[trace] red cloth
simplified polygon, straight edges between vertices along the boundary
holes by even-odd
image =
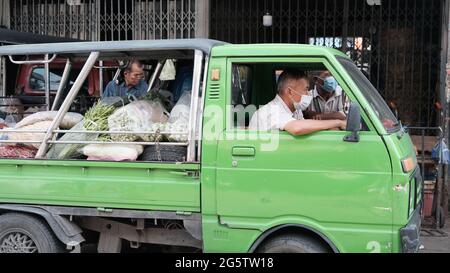
[[[25,159],[26,158],[34,158],[37,152],[37,149],[33,147],[13,145],[14,146],[1,146],[0,149],[0,158],[21,158]]]

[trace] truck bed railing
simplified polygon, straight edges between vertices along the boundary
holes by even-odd
[[[161,134],[182,135],[186,135],[189,133],[187,132],[181,132],[159,131],[93,131],[89,130],[85,131],[81,130],[54,130],[53,133],[70,133],[103,134],[158,134],[163,135]],[[38,130],[28,129],[24,130],[18,129],[9,129],[2,131],[0,131],[0,135],[2,132],[11,133],[47,133],[47,130]]]
[[[49,69],[48,64],[56,58],[56,54],[50,52],[45,54],[45,60],[29,60],[21,61],[13,59],[13,55],[8,55],[12,62],[22,62],[26,63],[37,62],[45,64],[45,80],[46,110],[54,110],[58,112],[47,130],[16,130],[12,129],[4,130],[7,133],[25,133],[27,132],[44,134],[44,136],[41,141],[25,140],[0,140],[0,143],[40,143],[39,148],[34,158],[44,158],[50,145],[61,144],[99,144],[103,143],[120,144],[149,145],[160,145],[187,146],[186,153],[186,162],[193,162],[199,159],[200,145],[199,141],[196,137],[201,121],[198,116],[199,99],[204,98],[204,94],[200,94],[202,74],[206,78],[206,72],[203,65],[205,60],[205,57],[202,51],[195,48],[193,58],[194,63],[193,74],[188,130],[187,132],[137,131],[108,131],[60,130],[59,126],[64,116],[68,111],[89,73],[98,60],[99,61],[99,67],[104,68],[102,62],[99,58],[101,52],[97,51],[91,51],[78,75],[65,98],[62,102],[61,106],[57,107],[61,94],[62,87],[67,80],[72,64],[70,57],[67,60],[61,81],[52,107],[51,108]],[[55,134],[60,133],[99,134],[132,134],[183,135],[187,135],[187,141],[173,142],[157,141],[153,142],[145,141],[136,142],[100,141],[95,140],[89,141],[73,141],[55,140]],[[162,55],[158,60],[158,64],[150,80],[150,88],[162,69],[166,58]]]
[[[165,141],[135,141],[131,142],[121,141],[104,141],[94,140],[90,141],[76,140],[48,140],[47,143],[50,144],[83,144],[87,145],[90,144],[111,144],[134,145],[144,145],[148,146],[150,145],[173,146],[187,146],[189,143],[186,141],[177,142]],[[53,133],[62,133],[93,134],[126,134],[124,135],[140,134],[177,135],[188,135],[188,132],[180,132],[158,131],[94,131],[72,130],[54,130]],[[33,130],[29,129],[23,130],[19,129],[8,129],[3,131],[3,133],[39,133],[43,134],[47,133],[47,130]],[[40,144],[44,141],[41,140],[0,140],[0,143],[7,143]]]
[[[171,146],[187,146],[189,142],[124,142],[116,141],[112,142],[108,141],[75,141],[77,140],[71,141],[65,141],[51,140],[46,143],[53,144],[107,144],[112,144],[133,145],[144,145],[151,146],[149,145]],[[29,140],[18,141],[16,140],[1,140],[1,143],[21,143],[38,144],[42,142],[43,141]]]

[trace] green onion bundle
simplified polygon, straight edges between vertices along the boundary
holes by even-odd
[[[114,112],[115,108],[114,106],[107,105],[103,103],[99,102],[92,107],[87,111],[84,117],[84,123],[83,125],[86,130],[91,131],[109,131],[108,121],[108,117]],[[106,141],[111,140],[109,134],[103,134],[98,137],[98,140]]]

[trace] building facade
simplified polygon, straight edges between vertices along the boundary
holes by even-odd
[[[393,102],[397,107],[403,123],[416,126],[435,126],[440,124],[439,105],[445,101],[445,65],[447,61],[447,50],[442,41],[448,40],[448,25],[445,19],[448,12],[448,0],[245,0],[54,0],[0,0],[1,14],[1,24],[14,30],[56,36],[98,41],[141,39],[159,39],[205,37],[236,43],[306,43],[337,48],[347,53],[368,76],[387,101]],[[269,15],[273,21],[270,26],[263,26],[263,15]]]

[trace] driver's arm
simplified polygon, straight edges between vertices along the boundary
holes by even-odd
[[[292,120],[287,123],[286,124],[283,129],[293,135],[303,135],[311,133],[318,131],[326,130],[336,128],[343,130],[345,130],[346,126],[346,121],[342,120],[308,120],[304,119],[302,120]]]
[[[346,115],[342,112],[332,112],[330,113],[324,113],[318,114],[313,117],[313,119],[320,120],[329,120],[333,119],[346,120]]]

